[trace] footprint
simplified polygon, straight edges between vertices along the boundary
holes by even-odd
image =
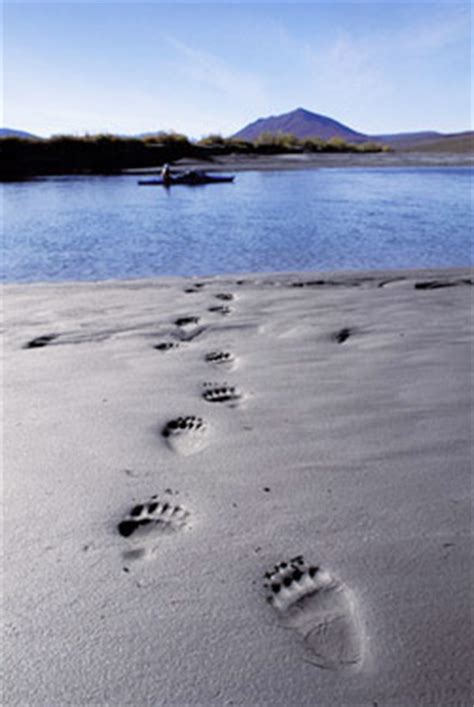
[[[185,342],[190,342],[203,334],[207,329],[203,327],[196,327],[188,331],[179,329],[178,334],[180,341]]]
[[[153,348],[157,350],[163,351],[167,351],[171,349],[179,347],[179,343],[175,342],[163,342],[154,346]]]
[[[354,329],[346,327],[347,328],[343,328],[334,334],[333,335],[333,340],[340,344],[344,343],[348,338],[354,334]]]
[[[242,397],[235,387],[225,385],[219,386],[216,384],[204,384],[208,386],[203,393],[203,398],[209,402],[216,402],[220,403],[238,400]]]
[[[207,425],[202,418],[194,416],[187,416],[177,418],[169,421],[162,430],[162,435],[166,440],[171,449],[182,454],[187,455],[198,452],[205,446]]]
[[[48,334],[50,335],[45,335],[37,337],[31,340],[24,345],[23,348],[27,349],[45,347],[59,336],[56,334]]]
[[[315,286],[322,286],[327,284],[327,281],[323,280],[324,279],[320,279],[318,280],[309,281],[303,282],[299,282],[301,281],[291,283],[291,287],[298,288],[308,287]]]
[[[277,612],[284,627],[294,629],[302,635],[305,643],[311,653],[311,662],[322,668],[335,670],[360,668],[363,661],[363,637],[352,593],[347,586],[319,567],[307,564],[301,555],[288,561],[279,563],[273,570],[265,574],[266,580],[264,586],[267,592],[267,599]]]
[[[182,341],[189,342],[201,335],[207,328],[202,326],[201,327],[197,326],[201,318],[197,316],[189,316],[187,317],[181,317],[175,320],[175,324],[178,328],[174,335]]]
[[[125,538],[131,539],[133,543],[123,554],[124,559],[134,560],[143,558],[155,549],[134,543],[144,539],[151,540],[163,534],[173,533],[185,527],[190,513],[179,505],[174,505],[166,501],[159,501],[155,494],[147,501],[133,506],[129,512],[119,524],[117,528],[120,535]]]
[[[452,287],[460,285],[473,285],[473,280],[469,278],[464,278],[453,281],[444,281],[438,280],[418,282],[415,283],[414,288],[418,290],[430,290],[443,288]]]
[[[360,278],[335,280],[326,280],[322,279],[306,281],[301,282],[301,281],[294,282],[289,285],[292,287],[311,287],[316,286],[345,287],[358,287],[362,285],[369,284],[374,281],[374,277],[358,277]]]
[[[195,316],[189,316],[187,317],[181,317],[175,320],[175,325],[179,327],[184,327],[192,325],[195,325],[199,323],[199,317]]]
[[[223,351],[213,351],[206,354],[205,359],[208,363],[223,364],[229,364],[235,361],[234,357],[232,353]]]
[[[216,298],[223,301],[230,301],[234,299],[234,295],[231,293],[218,293],[214,295],[215,297]]]
[[[227,315],[231,313],[232,309],[228,306],[224,305],[219,305],[215,306],[208,307],[208,311],[214,313],[219,313],[223,315]]]
[[[455,286],[456,282],[442,281],[426,281],[424,282],[416,282],[414,286],[415,289],[424,290],[429,290]]]

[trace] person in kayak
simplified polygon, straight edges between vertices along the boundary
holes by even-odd
[[[171,169],[169,164],[165,163],[162,168],[161,171],[161,177],[163,181],[164,184],[166,185],[170,184],[172,180]]]

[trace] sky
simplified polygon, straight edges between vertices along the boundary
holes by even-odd
[[[431,130],[450,133],[471,128],[471,3],[463,2],[339,1],[275,2],[147,2],[23,2],[18,0],[3,4],[3,125],[40,135],[109,132],[121,134],[174,130],[195,138],[214,133],[227,136],[260,117],[281,114],[300,107],[331,117],[365,134]]]

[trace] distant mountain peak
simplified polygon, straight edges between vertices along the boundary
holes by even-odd
[[[333,119],[323,115],[311,112],[301,106],[287,113],[258,119],[237,132],[233,137],[248,140],[256,140],[263,133],[290,133],[301,139],[313,137],[326,140],[336,137],[354,142],[361,142],[370,139],[367,135],[360,133]]]

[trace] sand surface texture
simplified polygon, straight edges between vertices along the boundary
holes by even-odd
[[[385,273],[291,274],[5,287],[5,478],[4,483],[5,705],[262,705],[470,705],[471,640],[470,619],[470,335],[471,273],[459,270]]]

